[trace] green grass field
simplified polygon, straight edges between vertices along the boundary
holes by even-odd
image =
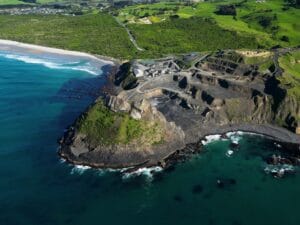
[[[277,0],[267,1],[263,3],[258,3],[254,0],[250,0],[240,3],[242,1],[230,0],[226,1],[202,2],[189,5],[182,3],[169,3],[163,2],[150,5],[140,5],[127,7],[121,10],[119,14],[120,19],[128,23],[143,23],[139,18],[147,16],[152,23],[162,23],[167,20],[172,16],[177,15],[181,18],[190,18],[195,16],[199,17],[210,18],[216,21],[219,26],[224,29],[238,32],[240,35],[255,37],[260,45],[267,47],[270,47],[275,45],[288,46],[296,46],[300,44],[300,26],[298,21],[300,20],[300,9],[296,9],[291,7],[286,8],[284,0]],[[217,15],[215,12],[220,5],[227,5],[230,4],[239,4],[236,6],[237,16],[223,15]],[[265,17],[271,18],[271,22],[268,26],[264,27],[260,25],[260,21]]]

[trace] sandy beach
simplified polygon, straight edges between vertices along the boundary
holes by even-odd
[[[67,50],[49,47],[31,44],[29,44],[8,40],[6,40],[0,39],[0,50],[11,51],[18,51],[27,52],[33,54],[55,54],[65,56],[85,58],[87,58],[91,60],[102,61],[100,62],[104,64],[108,64],[112,65],[115,64],[117,60],[114,59],[109,57],[101,56],[94,56],[94,55],[82,52],[74,51]]]

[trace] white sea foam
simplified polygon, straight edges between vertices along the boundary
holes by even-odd
[[[293,165],[283,164],[281,165],[267,165],[264,169],[265,172],[269,174],[269,173],[274,174],[278,174],[279,176],[283,176],[286,172],[291,173],[295,171],[295,167]]]
[[[109,171],[105,170],[106,169],[98,169],[97,168],[96,173],[98,176],[102,176]]]
[[[212,142],[216,141],[221,140],[221,135],[219,134],[215,134],[217,135],[211,135],[205,136],[204,140],[203,140],[200,142],[204,145],[206,145]]]
[[[232,150],[228,150],[226,153],[227,158],[228,157],[231,157],[233,155],[234,151]]]
[[[131,172],[126,173],[126,171],[123,175],[122,178],[125,179],[131,178],[133,177],[140,176],[142,175],[147,177],[147,179],[151,181],[153,178],[153,173],[155,173],[159,172],[163,170],[162,167],[156,166],[157,167],[143,168],[139,168],[138,170]]]
[[[241,139],[242,139],[242,135],[246,134],[245,133],[241,131],[238,131],[234,132],[230,132],[226,133],[226,136],[230,139],[232,143],[237,144],[238,144]]]
[[[102,72],[100,68],[96,68],[92,66],[89,62],[85,62],[85,63],[78,61],[74,62],[62,63],[55,62],[55,61],[48,58],[39,58],[27,55],[7,54],[0,54],[2,56],[9,59],[12,59],[20,61],[31,64],[39,64],[52,69],[57,69],[74,70],[87,72],[93,75],[98,75]]]
[[[87,166],[78,165],[74,165],[71,171],[71,174],[79,174],[79,175],[83,174],[86,170],[91,169],[91,167]]]

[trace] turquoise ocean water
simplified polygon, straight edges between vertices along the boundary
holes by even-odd
[[[96,98],[97,89],[103,82],[103,75],[96,75],[87,61],[72,61],[64,59],[41,59],[12,55],[6,52],[0,52],[0,225],[109,225],[120,224],[167,225],[172,224],[187,225],[191,224],[214,225],[300,225],[299,207],[300,197],[300,174],[291,175],[281,179],[275,179],[264,172],[265,165],[263,159],[276,149],[274,143],[259,136],[237,134],[232,137],[239,140],[240,149],[229,157],[228,153],[230,140],[214,141],[205,146],[202,154],[194,157],[188,162],[178,164],[167,171],[157,173],[153,176],[129,176],[112,171],[105,171],[71,166],[61,161],[57,155],[57,139],[61,137],[65,128]],[[108,68],[104,64],[102,68],[103,74]],[[222,185],[218,184],[218,180],[222,180]]]

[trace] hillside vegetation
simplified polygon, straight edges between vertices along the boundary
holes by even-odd
[[[94,145],[100,145],[98,144],[106,145],[118,143],[121,144],[127,144],[133,142],[142,145],[146,143],[150,144],[155,144],[163,141],[163,137],[164,133],[160,125],[155,122],[150,121],[138,120],[131,118],[128,114],[124,113],[117,113],[113,112],[106,107],[102,101],[98,101],[95,105],[90,108],[88,112],[77,124],[79,132],[80,133],[86,136],[87,140]]]
[[[284,69],[284,72],[280,80],[285,89],[287,89],[287,93],[294,98],[299,102],[300,102],[300,52],[299,50],[294,52],[286,54],[279,59],[280,67]]]
[[[183,53],[195,51],[210,51],[224,48],[229,49],[238,49],[243,48],[252,49],[256,49],[258,45],[254,37],[250,37],[242,36],[233,31],[227,31],[221,28],[214,22],[210,20],[197,17],[187,19],[175,18],[161,23],[157,23],[150,25],[132,24],[128,25],[140,46],[145,49],[147,54],[150,56],[158,56],[162,54],[175,53]]]
[[[196,3],[168,2],[162,2],[151,4],[138,4],[118,9],[110,9],[108,13],[100,13],[96,10],[80,16],[46,15],[26,15],[18,16],[0,15],[0,38],[73,50],[82,51],[123,59],[146,58],[154,58],[176,53],[183,53],[199,51],[213,51],[219,49],[269,49],[273,47],[287,47],[300,45],[300,10],[284,0],[272,0],[258,3],[254,0],[240,1],[231,0],[227,1],[208,1]],[[129,36],[124,27],[116,21],[112,15],[116,16],[128,28],[141,50],[137,49],[130,40]],[[269,67],[269,62],[265,63],[265,68]],[[4,0],[12,3],[15,0]],[[43,3],[49,0],[38,0]]]
[[[300,44],[300,29],[299,25],[300,15],[300,9],[293,7],[284,0],[276,0],[261,2],[256,2],[256,0],[240,1],[231,0],[227,1],[207,1],[198,3],[186,4],[188,3],[164,2],[148,5],[139,5],[126,7],[119,12],[119,18],[126,23],[131,24],[139,24],[145,28],[142,30],[155,29],[148,23],[167,23],[168,19],[173,17],[185,18],[198,17],[209,18],[215,21],[217,25],[224,29],[234,31],[241,35],[249,37],[254,37],[262,47],[271,47],[276,45],[287,46],[296,46]]]
[[[106,55],[118,58],[130,58],[134,55],[136,50],[130,41],[124,28],[122,27],[109,15],[100,13],[102,14],[91,14],[73,17],[74,16],[50,15],[45,16],[35,15],[26,15],[16,16],[0,15],[0,28],[1,26],[0,38],[18,41],[27,43],[31,43],[66,49],[89,52],[89,53]]]

